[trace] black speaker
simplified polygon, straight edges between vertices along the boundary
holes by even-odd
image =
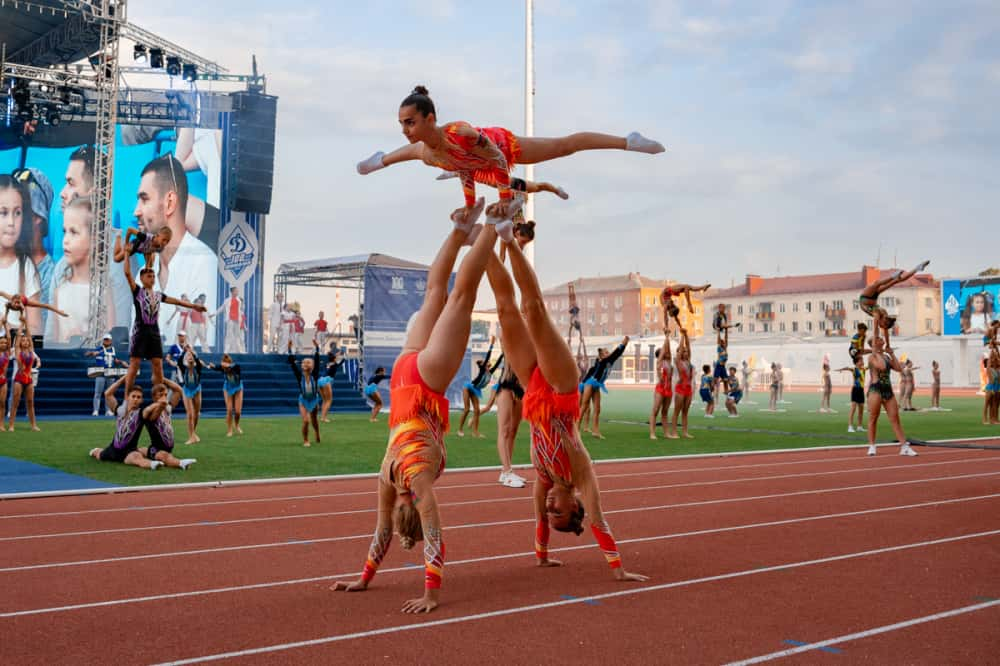
[[[277,97],[249,92],[232,93],[232,113],[228,146],[228,164],[227,187],[229,194],[230,209],[238,211],[265,214],[269,213],[272,191]]]

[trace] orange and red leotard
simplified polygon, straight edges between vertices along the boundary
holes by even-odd
[[[557,394],[536,365],[533,371],[522,404],[523,415],[530,425],[532,446],[531,458],[538,475],[538,482],[549,489],[558,481],[568,484],[572,483],[572,470],[566,446],[583,447],[574,431],[576,421],[579,417],[579,391]],[[591,529],[611,568],[621,568],[621,559],[609,527],[602,521],[592,523]],[[535,543],[536,557],[540,560],[547,560],[549,529],[548,519],[544,515],[537,518]]]
[[[0,353],[0,386],[3,386],[7,384],[7,371],[11,356],[6,352]]]
[[[447,143],[444,149],[447,158],[437,161],[434,165],[449,171],[459,172],[467,206],[472,207],[475,203],[475,182],[498,188],[501,200],[511,199],[512,194],[510,187],[510,172],[516,164],[521,152],[520,146],[515,135],[505,128],[495,127],[477,128],[463,121],[455,121],[442,126]],[[502,164],[493,157],[484,156],[483,149],[493,145],[502,156]],[[474,137],[462,135],[460,128],[473,128],[479,136]]]
[[[15,382],[24,386],[28,386],[32,384],[31,372],[34,361],[34,352],[20,352],[17,356],[18,366],[17,371],[14,377]]]
[[[682,361],[677,364],[678,380],[675,386],[675,393],[679,396],[692,396],[692,376],[693,368],[689,362]]]
[[[448,399],[433,390],[421,379],[417,365],[417,352],[398,357],[391,374],[390,393],[389,441],[383,465],[383,481],[409,490],[413,479],[423,472],[432,471],[436,480],[446,466],[444,436],[448,429]],[[440,588],[444,559],[444,545],[439,528],[424,527],[425,587],[431,589]],[[366,583],[373,578],[389,546],[391,539],[391,527],[376,532],[371,545],[362,576]],[[434,462],[432,453],[436,450],[439,458],[436,469],[431,468]]]
[[[672,397],[672,386],[671,382],[672,378],[672,366],[670,362],[666,361],[662,361],[660,364],[660,377],[655,389],[656,393],[664,397]]]

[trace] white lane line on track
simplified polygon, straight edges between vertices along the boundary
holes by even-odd
[[[251,550],[259,548],[293,547],[317,543],[328,543],[371,538],[370,532],[363,534],[298,540],[189,550],[77,561],[17,566],[0,568],[0,573],[6,573],[51,568],[56,568],[148,559]],[[944,481],[962,480],[1000,475],[1000,471],[943,477],[812,490],[796,491],[785,493],[704,500],[603,511],[605,515],[662,510],[793,497],[806,495],[859,490]],[[447,530],[505,526],[536,522],[531,518],[455,525],[449,526]],[[976,496],[977,499],[992,496]]]
[[[375,513],[375,508],[322,512],[256,517],[215,521],[211,520],[181,523],[82,531],[47,533],[0,537],[0,542],[9,542],[42,539],[153,531],[187,528],[212,527],[259,522],[267,522]],[[601,490],[602,495],[682,488],[711,486],[799,478],[806,478],[855,473],[866,473],[887,470],[922,468],[944,465],[991,461],[1000,461],[1000,456],[993,457],[926,463],[911,463],[873,468],[859,468],[818,472],[777,475],[762,477],[743,477],[732,479]],[[530,496],[516,496],[514,497],[490,498],[438,504],[440,507],[459,506],[532,500]]]
[[[39,569],[55,568],[168,557],[251,550],[259,548],[292,547],[316,543],[327,543],[370,538],[370,533],[353,535],[329,537],[212,548],[76,561],[16,566],[0,568],[0,573],[6,573]],[[991,476],[1000,476],[1000,471],[963,475],[833,488],[710,500],[699,500],[686,502],[609,510],[604,511],[605,515],[674,509],[721,504],[784,498],[805,495],[858,490],[944,481],[961,480]],[[454,525],[447,527],[448,531],[459,529],[505,526],[535,522],[533,518]]]
[[[914,504],[821,515],[690,531],[686,532],[618,540],[618,545],[650,542],[731,532],[858,516],[999,498],[1000,494],[943,500]],[[0,618],[34,615],[144,602],[294,585],[354,577],[356,572],[346,573],[245,585],[192,591],[69,605],[58,607],[2,612]],[[524,557],[534,555],[533,551],[455,560],[446,564],[453,566]],[[553,549],[549,552],[567,552],[593,548],[593,543]],[[380,575],[414,570],[411,565],[378,570]]]
[[[1000,529],[978,533],[899,545],[816,559],[788,563],[761,568],[655,585],[635,587],[617,591],[563,600],[508,608],[492,611],[404,625],[397,625],[364,631],[235,651],[213,654],[161,663],[155,666],[178,666],[262,654],[274,653],[299,648],[323,645],[332,643],[481,620],[524,613],[599,600],[611,599],[652,592],[805,567],[966,540],[999,535]]]
[[[166,504],[156,504],[85,510],[31,513],[26,514],[0,515],[0,520],[24,519],[132,511],[187,508],[241,504],[264,503],[342,497],[375,495],[376,491],[354,491],[350,492],[323,493],[300,495]],[[679,469],[656,470],[598,475],[599,480],[618,478],[699,472],[726,471],[757,468],[830,462],[856,462],[855,458],[839,457],[777,462]],[[497,483],[482,483],[456,484],[435,486],[435,490],[479,488],[483,487],[496,488]],[[932,451],[920,453],[921,457],[955,454],[955,451]],[[323,483],[337,483],[333,480]]]
[[[874,628],[772,653],[730,663],[725,666],[748,666],[790,656],[817,649],[894,631],[917,625],[948,618],[993,607],[1000,605],[1000,599],[984,602],[920,617]]]

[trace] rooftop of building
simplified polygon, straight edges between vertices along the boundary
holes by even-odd
[[[548,296],[565,295],[571,284],[577,294],[601,292],[626,291],[641,288],[650,288],[661,289],[673,281],[648,277],[636,272],[631,272],[621,275],[586,277],[579,277],[571,281],[562,283],[544,290],[543,295]]]
[[[804,294],[810,293],[861,290],[867,285],[890,276],[899,269],[880,269],[870,266],[863,266],[861,271],[852,272],[763,278],[757,275],[748,275],[744,284],[725,289],[714,289],[706,294],[706,299],[721,299],[754,296],[770,296]],[[939,283],[930,273],[921,273],[893,288],[939,288]]]

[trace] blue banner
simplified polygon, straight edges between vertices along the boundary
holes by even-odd
[[[959,280],[943,280],[941,284],[942,294],[942,307],[943,335],[982,335],[989,324],[1000,316],[997,310],[1000,303],[1000,275]]]
[[[381,366],[389,372],[402,349],[408,323],[422,305],[426,288],[427,271],[423,270],[385,266],[368,266],[365,270],[361,328],[364,353],[364,382]],[[469,379],[461,369],[446,391],[446,397],[453,403],[461,404],[463,383]],[[389,387],[385,383],[379,387],[384,401],[388,405]],[[462,369],[469,368],[469,354],[466,348],[466,357]],[[453,285],[453,273],[448,286]]]

